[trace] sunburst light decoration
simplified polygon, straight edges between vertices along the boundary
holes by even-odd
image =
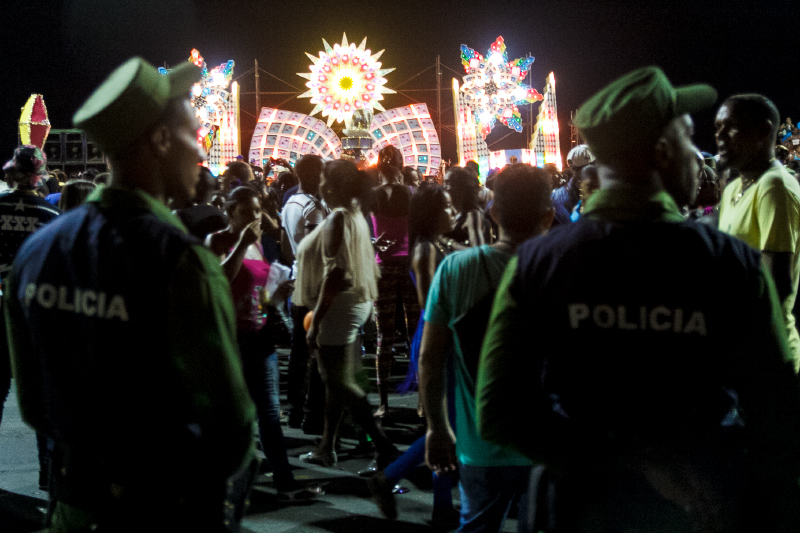
[[[302,77],[309,80],[306,84],[309,90],[300,95],[300,98],[309,97],[315,106],[310,115],[322,112],[322,117],[326,117],[329,128],[334,122],[342,122],[359,109],[370,109],[385,110],[379,101],[383,99],[383,94],[391,94],[396,92],[385,87],[386,79],[383,77],[395,68],[381,69],[382,63],[378,61],[384,50],[373,55],[366,47],[366,36],[358,47],[348,41],[344,33],[342,43],[331,46],[323,39],[325,51],[319,52],[319,57],[306,54],[313,62],[310,68],[310,73],[297,73]]]
[[[543,96],[530,86],[522,83],[534,61],[534,57],[522,57],[509,62],[503,38],[499,36],[491,46],[485,57],[465,45],[461,45],[461,59],[466,72],[461,89],[465,96],[467,104],[473,111],[479,132],[484,138],[491,132],[497,120],[512,129],[522,132],[521,116],[517,105],[528,104],[542,100]]]

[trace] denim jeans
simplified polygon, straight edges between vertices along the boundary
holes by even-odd
[[[265,329],[255,333],[239,333],[239,344],[244,375],[248,390],[257,410],[259,435],[265,455],[272,468],[276,487],[279,491],[290,490],[295,482],[289,463],[280,420],[279,377],[279,368],[277,355]]]
[[[514,501],[518,499],[521,505],[525,505],[525,498],[531,466],[501,466],[491,467],[471,466],[460,464],[459,469],[460,480],[459,487],[461,498],[461,518],[458,533],[498,533],[501,529]],[[520,516],[524,516],[524,510],[520,510]]]

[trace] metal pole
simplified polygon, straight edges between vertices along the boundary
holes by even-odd
[[[530,146],[533,136],[533,103],[532,101],[529,105],[529,111],[530,109],[529,118],[529,135],[528,144],[530,148]],[[530,57],[531,53],[529,52],[526,56]],[[531,73],[531,80],[532,78],[533,77]],[[532,87],[533,83],[531,83]]]
[[[436,61],[437,83],[437,111],[438,131],[440,136],[442,135],[441,122],[441,80],[442,74],[440,66],[440,55],[437,55]],[[440,142],[441,144],[441,137]]]
[[[258,116],[259,118],[261,108],[260,103],[259,80],[259,70],[258,63],[257,59],[254,59],[255,65],[254,71],[255,73],[255,94],[256,110],[255,115],[258,120]]]

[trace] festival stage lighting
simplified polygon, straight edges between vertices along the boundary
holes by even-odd
[[[262,108],[251,142],[248,161],[260,166],[268,166],[270,158],[284,159],[293,164],[304,154],[314,154],[326,159],[340,158],[342,151],[342,143],[333,130],[320,120],[301,113],[271,108]]]
[[[370,165],[376,165],[380,149],[391,144],[400,150],[403,156],[404,165],[414,167],[423,175],[433,175],[437,173],[441,162],[441,149],[439,139],[426,104],[420,103],[392,109],[374,116],[370,130],[370,134],[374,138],[373,148],[367,152],[366,157]]]
[[[480,164],[488,159],[489,151],[484,139],[478,132],[478,125],[471,107],[467,103],[465,94],[460,91],[458,80],[454,78],[452,81],[453,99],[455,115],[458,161],[458,166],[464,166],[467,161],[472,160],[478,161],[481,168],[481,175],[485,177],[484,165]]]
[[[322,112],[322,117],[327,117],[327,125],[331,126],[334,122],[341,122],[350,117],[357,109],[371,109],[384,110],[379,101],[383,99],[383,94],[390,94],[396,92],[383,86],[387,80],[383,77],[395,68],[381,69],[381,64],[378,60],[384,50],[373,55],[366,47],[366,36],[358,47],[348,42],[345,33],[341,44],[336,44],[332,47],[323,39],[325,51],[319,51],[319,57],[306,54],[312,61],[309,73],[297,73],[302,77],[309,80],[306,84],[309,90],[299,96],[301,98],[308,97],[315,106],[310,115]]]
[[[511,157],[517,157],[516,163],[524,163],[536,166],[536,156],[533,150],[527,149],[503,150],[490,152],[488,160],[488,169],[494,169],[498,168],[501,169],[511,161]]]
[[[268,164],[270,158],[283,158],[293,164],[304,154],[314,154],[326,159],[342,158],[343,144],[334,131],[319,119],[301,113],[263,107],[253,134],[249,154],[249,161],[262,166]],[[372,148],[365,150],[366,161],[371,165],[376,164],[379,150],[390,144],[398,148],[403,155],[404,165],[415,167],[424,175],[436,174],[441,161],[441,149],[438,136],[426,104],[415,104],[389,110],[374,116],[369,127],[369,137],[372,141]]]
[[[551,72],[547,79],[543,103],[540,107],[530,146],[536,156],[536,165],[541,167],[548,163],[554,163],[560,171],[563,165],[560,149],[559,132],[559,126],[557,118],[557,113],[554,72]]]

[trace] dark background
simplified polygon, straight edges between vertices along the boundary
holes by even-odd
[[[0,159],[8,159],[17,141],[17,123],[21,108],[31,93],[43,93],[53,128],[70,128],[72,113],[112,69],[130,56],[140,55],[156,65],[173,65],[188,58],[191,48],[197,48],[211,67],[233,58],[242,93],[254,92],[253,60],[259,60],[261,92],[304,91],[305,80],[295,74],[308,71],[310,62],[304,53],[318,54],[324,37],[331,45],[341,41],[343,31],[358,44],[364,36],[371,51],[386,50],[381,58],[384,68],[396,67],[387,77],[386,86],[406,93],[386,96],[382,104],[388,109],[418,101],[427,103],[436,124],[436,78],[433,66],[439,54],[442,62],[442,125],[453,125],[451,79],[462,74],[459,47],[463,43],[484,54],[498,35],[504,36],[509,60],[531,53],[536,59],[526,81],[543,93],[546,75],[554,70],[563,150],[569,149],[569,114],[599,88],[625,72],[649,64],[660,65],[676,85],[705,81],[716,87],[722,98],[738,92],[761,92],[774,100],[783,115],[800,119],[797,4],[788,0],[745,1],[551,1],[511,2],[503,0],[472,2],[402,0],[369,2],[284,0],[280,2],[247,0],[74,0],[70,1],[0,0],[2,87],[0,102]],[[522,111],[526,131],[517,134],[499,123],[487,140],[491,149],[526,147],[529,138],[527,105]],[[255,96],[241,95],[242,152],[246,154],[255,121]],[[310,113],[311,104],[288,93],[261,96],[261,105]],[[703,149],[713,152],[713,109],[696,115],[696,143]],[[444,158],[456,159],[454,135],[446,129],[441,134]]]

